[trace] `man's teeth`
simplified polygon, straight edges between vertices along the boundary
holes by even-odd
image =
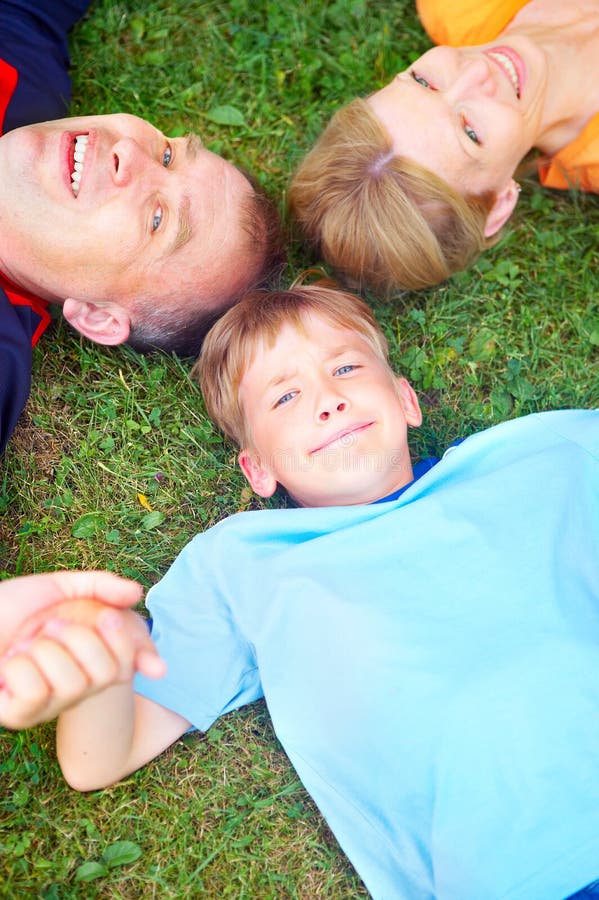
[[[74,168],[71,174],[71,185],[74,196],[78,195],[86,150],[88,141],[88,134],[80,135],[75,138],[74,163]]]
[[[499,63],[509,77],[511,81],[518,98],[520,97],[520,87],[518,75],[515,65],[509,57],[500,52],[490,50],[489,55]]]

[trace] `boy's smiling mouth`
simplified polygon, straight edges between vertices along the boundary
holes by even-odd
[[[340,443],[342,447],[348,447],[352,445],[351,436],[372,426],[375,421],[367,421],[369,422],[358,423],[338,431],[329,436],[324,442],[313,449],[309,451],[309,455],[313,455],[322,451],[333,447],[333,445]]]

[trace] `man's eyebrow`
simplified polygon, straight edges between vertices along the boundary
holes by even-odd
[[[194,133],[188,133],[185,137],[185,152],[187,160],[192,161],[198,154],[203,147],[202,141],[198,135]]]
[[[174,254],[190,241],[193,233],[191,222],[191,206],[189,197],[186,194],[182,199],[177,215],[178,221],[177,234],[168,251],[168,255]],[[193,161],[203,147],[202,142],[198,135],[189,132],[184,139],[184,153],[186,161]]]
[[[168,256],[176,252],[189,242],[193,233],[191,222],[191,207],[190,198],[186,195],[184,195],[180,204],[177,216],[178,222],[177,234],[168,251]]]

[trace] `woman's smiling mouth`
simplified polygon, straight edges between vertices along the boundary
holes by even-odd
[[[485,54],[497,64],[502,70],[512,85],[518,99],[520,99],[523,85],[523,64],[519,57],[512,51],[507,48],[503,47],[485,51]]]

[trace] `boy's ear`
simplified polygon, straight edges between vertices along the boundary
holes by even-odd
[[[272,496],[275,492],[277,488],[277,481],[269,469],[263,466],[259,458],[250,449],[242,449],[238,456],[238,462],[247,480],[255,493],[260,496],[267,498]]]
[[[512,178],[498,194],[487,217],[484,230],[484,237],[489,238],[497,233],[509,219],[516,205],[520,191],[519,185]]]
[[[130,330],[130,319],[128,311],[116,303],[109,303],[100,305],[92,302],[68,298],[63,303],[62,311],[64,316],[73,327],[90,340],[100,344],[112,346],[122,344],[128,339]]]
[[[413,427],[419,427],[422,422],[422,415],[417,395],[412,387],[404,377],[397,376],[397,382],[407,424]]]

